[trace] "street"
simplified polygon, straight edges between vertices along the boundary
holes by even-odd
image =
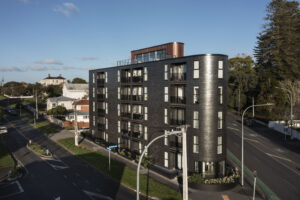
[[[258,177],[281,199],[295,200],[299,199],[300,193],[299,189],[300,181],[300,141],[284,141],[284,135],[279,135],[272,130],[260,125],[255,125],[251,127],[244,126],[244,136],[245,140],[244,147],[245,147],[244,154],[245,165],[252,171],[257,169]],[[227,125],[228,126],[227,133],[228,136],[227,141],[227,148],[241,160],[241,118],[229,113],[227,120],[228,120]]]
[[[21,120],[17,117],[9,116],[6,125],[8,127],[9,133],[7,136],[7,145],[14,154],[17,159],[25,166],[27,172],[25,176],[12,186],[0,185],[1,190],[0,195],[0,199],[59,199],[101,199],[105,200],[116,199],[122,199],[127,200],[135,198],[135,193],[132,191],[122,186],[116,181],[104,174],[93,168],[77,157],[74,156],[64,149],[36,130],[31,127],[28,123]],[[41,159],[38,155],[27,149],[26,145],[28,142],[29,139],[42,145],[47,147],[54,155],[54,159]]]

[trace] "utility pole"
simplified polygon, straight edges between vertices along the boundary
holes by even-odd
[[[76,101],[74,101],[74,110],[75,120],[74,124],[75,128],[75,146],[76,146],[80,145],[78,144],[79,142],[78,143],[79,138],[78,131],[77,116],[77,114]]]
[[[36,126],[36,111],[33,110],[33,115],[34,127]],[[33,90],[33,96],[34,94],[34,88]]]
[[[187,125],[183,125],[181,128],[182,136],[182,144],[183,142],[182,150],[182,154],[183,154],[182,158],[183,166],[182,168],[183,172],[182,176],[183,182],[183,200],[188,200],[188,174],[187,157],[187,140],[186,135],[187,129]]]
[[[252,107],[253,105],[252,109],[253,119],[255,117],[255,113],[254,102],[254,97],[252,97]]]
[[[37,90],[36,88],[35,95],[35,99],[36,103],[35,101],[36,105],[36,119],[38,120],[39,115],[38,112],[38,107],[37,94]]]

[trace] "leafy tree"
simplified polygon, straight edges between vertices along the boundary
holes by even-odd
[[[87,83],[85,80],[77,77],[78,78],[74,78],[72,81],[72,83]]]
[[[67,113],[67,109],[63,106],[56,106],[56,107],[49,110],[47,112],[48,115],[58,116],[62,116],[66,114]]]
[[[62,95],[62,86],[58,85],[50,85],[46,87],[46,90],[45,90],[48,95],[48,97],[57,97]]]
[[[22,82],[18,82],[13,81],[9,82],[8,82],[3,85],[3,92],[8,95],[17,96],[25,95],[26,91],[26,88],[28,84]]]

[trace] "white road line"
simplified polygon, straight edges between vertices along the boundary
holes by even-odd
[[[268,156],[278,158],[289,162],[293,162],[289,159],[278,156],[268,153],[266,153]]]
[[[16,183],[20,191],[20,193],[24,192],[24,190],[19,182],[20,181],[16,181]]]
[[[96,197],[107,200],[113,200],[111,197],[96,193],[84,190],[82,191],[92,199],[95,199],[92,197]]]
[[[246,140],[258,143],[261,143],[258,141],[253,139],[245,138],[244,139]]]

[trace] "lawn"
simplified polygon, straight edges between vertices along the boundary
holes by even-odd
[[[62,139],[58,141],[59,143],[74,154],[86,161],[93,166],[117,180],[123,184],[133,189],[136,189],[136,171],[117,161],[111,159],[111,171],[108,170],[108,158],[99,153],[93,151],[83,147],[75,147],[73,138],[65,138],[67,139]],[[147,183],[148,181],[148,193],[150,196],[157,197],[163,200],[170,200],[181,199],[181,195],[179,192],[172,189],[150,178],[147,182],[147,176],[141,174],[140,179],[140,191],[145,194],[147,193]]]
[[[41,147],[40,145],[36,144],[31,144],[33,145],[29,145],[29,148],[38,153],[38,154],[45,155],[46,155],[46,150]]]
[[[39,121],[41,120],[37,120],[36,125],[34,127],[43,133],[47,135],[48,134],[54,134],[59,132],[59,128],[54,125],[53,125],[49,122],[45,120]],[[28,120],[33,124],[33,119]]]
[[[0,96],[0,100],[2,100],[6,99],[6,97],[1,95]]]
[[[14,162],[9,153],[4,147],[0,145],[0,169],[6,167],[14,167]]]

